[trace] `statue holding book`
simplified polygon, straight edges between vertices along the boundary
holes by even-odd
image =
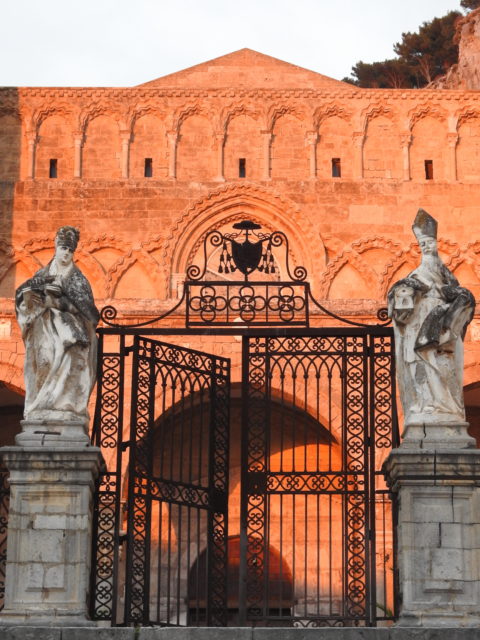
[[[25,419],[36,420],[88,420],[87,404],[95,381],[97,341],[95,330],[99,316],[88,281],[74,263],[73,258],[79,239],[79,230],[65,225],[58,230],[55,240],[55,254],[51,261],[16,290],[16,312],[25,345],[25,381],[26,385],[25,408]]]

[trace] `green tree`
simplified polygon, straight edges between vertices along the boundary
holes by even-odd
[[[444,74],[451,65],[458,61],[458,46],[454,41],[456,22],[462,15],[456,11],[452,11],[441,18],[435,18],[429,22],[424,22],[417,32],[409,32],[403,33],[401,42],[395,44],[394,51],[410,68],[412,72],[423,80],[423,84],[431,82],[436,76]]]
[[[366,63],[359,61],[352,69],[353,79],[343,79],[360,87],[383,88],[399,88],[411,86],[410,72],[408,66],[401,59],[390,59],[382,62]]]
[[[461,0],[460,4],[462,8],[469,10],[472,10],[480,7],[480,0]]]
[[[352,68],[351,79],[343,79],[361,87],[384,88],[414,88],[424,86],[439,75],[443,75],[449,67],[458,61],[458,46],[454,41],[456,23],[462,14],[456,11],[451,11],[447,15],[422,24],[416,32],[402,33],[402,40],[394,45],[394,50],[398,57],[380,62],[366,63],[359,61]],[[476,2],[480,7],[480,0],[462,0],[471,3]]]

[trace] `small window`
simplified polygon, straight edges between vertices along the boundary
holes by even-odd
[[[144,167],[144,177],[149,178],[153,177],[153,163],[152,158],[145,158]]]
[[[426,160],[424,161],[425,171],[425,176],[426,180],[433,180],[433,161],[431,160]]]
[[[244,158],[240,158],[239,161],[239,177],[241,178],[245,178],[246,176],[246,159]]]
[[[49,178],[57,178],[57,159],[50,159],[49,162]]]
[[[336,178],[340,178],[341,176],[341,159],[339,158],[332,158],[331,163],[332,177]]]

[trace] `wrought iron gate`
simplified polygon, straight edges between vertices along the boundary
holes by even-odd
[[[385,527],[386,519],[392,518],[391,505],[376,456],[396,445],[393,425],[394,399],[392,392],[393,341],[389,331],[374,333],[360,329],[330,330],[304,332],[299,335],[244,337],[243,412],[242,573],[241,621],[245,624],[268,626],[291,625],[302,626],[373,625],[380,619],[392,619],[394,605],[393,544],[391,527]],[[280,556],[273,580],[270,565],[272,548]],[[385,547],[391,547],[391,558],[385,558]],[[377,551],[377,536],[381,546]],[[377,577],[381,588],[377,591]]]
[[[104,473],[97,494],[94,525],[93,617],[119,623],[178,625],[182,624],[226,625],[227,518],[228,480],[229,396],[230,376],[228,359],[135,335],[131,347],[122,346],[118,354],[103,354],[100,384],[97,412],[99,428],[95,440],[101,448],[117,447],[113,471]],[[131,410],[129,439],[123,439],[124,429],[122,393],[125,385],[126,359],[131,359]],[[190,602],[185,602],[185,586],[188,582],[191,564],[205,549],[207,561],[203,571],[190,578]],[[126,476],[127,485],[121,492],[122,473]],[[122,454],[128,451],[126,467]]]
[[[97,401],[93,442],[102,448],[107,463],[96,492],[91,589],[91,618],[118,624],[191,625],[332,626],[372,625],[395,618],[394,505],[382,478],[381,462],[398,440],[395,409],[393,333],[385,324],[369,326],[349,321],[345,328],[311,327],[311,304],[322,313],[329,313],[313,299],[303,268],[289,272],[287,247],[285,262],[290,281],[205,281],[205,269],[190,268],[182,299],[170,313],[136,326],[115,324],[116,311],[108,307],[101,312],[105,325],[100,331]],[[274,273],[273,248],[287,242],[283,234],[258,235],[261,250],[249,240],[256,226],[248,221],[237,226],[246,237],[243,245],[215,231],[205,238],[221,249],[221,267],[227,274],[237,266],[247,279],[255,268]],[[233,485],[229,493],[229,435],[241,449],[240,510],[238,521]],[[235,368],[235,383],[240,395],[230,394],[230,361],[225,357],[225,344],[240,335],[242,339],[241,364]],[[212,341],[209,350],[215,352],[215,337],[224,336],[222,356],[193,349],[184,338]],[[185,304],[185,327],[161,326],[161,321]]]

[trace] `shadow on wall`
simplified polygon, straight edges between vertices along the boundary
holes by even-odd
[[[18,91],[14,88],[5,88],[0,90],[0,95],[2,106],[0,113],[0,241],[0,271],[9,267],[8,263],[11,259],[6,253],[6,247],[1,245],[4,243],[8,246],[11,242],[11,238],[13,222],[13,209],[16,184],[20,179],[20,164],[22,140],[22,129],[19,108]],[[8,287],[2,286],[0,292],[0,297],[13,297],[15,285],[15,273],[7,275]]]
[[[9,446],[15,444],[15,437],[21,430],[20,421],[23,417],[24,403],[24,396],[7,387],[4,383],[0,382],[0,419],[1,423],[0,436],[0,446]]]
[[[467,433],[476,439],[477,448],[480,448],[480,381],[466,386],[464,389],[464,394],[466,415],[466,419],[470,426]]]

